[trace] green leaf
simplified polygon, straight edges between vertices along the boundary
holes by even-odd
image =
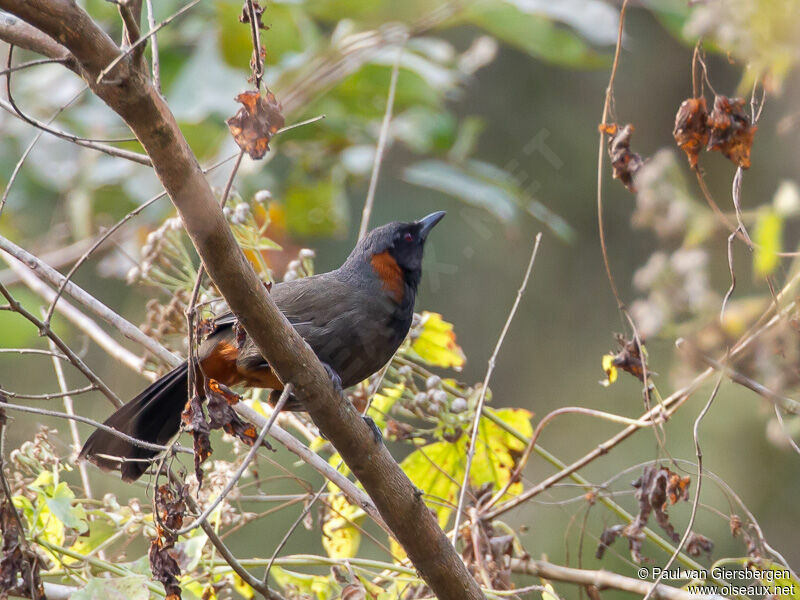
[[[336,597],[337,590],[327,577],[316,575],[309,575],[287,570],[277,566],[273,566],[270,573],[280,587],[285,590],[290,589],[308,594],[312,594],[318,600],[328,600]]]
[[[277,64],[282,56],[288,52],[300,52],[309,45],[306,40],[312,32],[316,33],[313,21],[303,18],[303,27],[299,28],[297,16],[302,16],[302,11],[288,4],[271,2],[262,4],[266,9],[262,16],[262,22],[270,28],[260,32],[260,38],[267,51],[266,56],[266,63],[270,65]],[[222,58],[231,67],[244,69],[248,67],[253,48],[250,25],[238,22],[242,11],[242,3],[238,0],[217,0],[214,4],[214,13],[213,22],[218,25],[219,43]]]
[[[89,525],[89,535],[83,535],[78,537],[70,549],[80,554],[86,555],[91,552],[101,544],[110,538],[118,529],[114,523],[104,518],[95,518]],[[65,556],[63,560],[66,563],[77,562],[77,559],[73,559]]]
[[[609,65],[609,58],[600,55],[590,47],[575,33],[558,25],[546,16],[524,12],[512,4],[501,0],[487,0],[471,5],[466,11],[466,20],[490,33],[505,42],[537,58],[562,66],[576,68],[600,68]]]
[[[754,571],[753,575],[764,575],[758,578],[762,584],[768,588],[770,596],[782,600],[800,600],[800,582],[793,577],[790,570],[779,564],[764,558],[742,557],[744,558],[732,558],[720,559],[712,565],[711,573],[717,568],[729,565],[734,565]],[[753,580],[736,582],[740,585],[752,585]]]
[[[88,523],[85,511],[81,504],[72,505],[75,498],[74,493],[70,490],[66,482],[60,482],[54,489],[51,495],[46,495],[45,500],[51,512],[63,523],[65,527],[76,530],[80,533],[85,533],[88,529]]]
[[[287,223],[292,232],[300,236],[329,236],[343,231],[348,219],[348,208],[343,189],[339,180],[335,175],[326,180],[309,183],[299,183],[292,186],[286,191],[284,199],[287,217]]]
[[[128,576],[110,579],[91,578],[85,587],[72,594],[71,600],[149,600],[149,591],[146,585],[147,577],[139,575]]]
[[[512,174],[484,161],[468,160],[461,164],[453,164],[438,160],[427,160],[416,163],[405,169],[403,178],[409,183],[436,190],[455,197],[473,206],[486,210],[504,223],[511,224],[517,217],[520,207],[548,227],[563,240],[568,241],[574,237],[574,230],[560,217],[544,205],[532,198],[526,190],[522,189]]]
[[[757,277],[765,277],[770,275],[778,265],[780,260],[778,254],[782,249],[783,226],[784,222],[783,217],[770,207],[762,207],[758,212],[754,231],[753,240],[756,245],[753,260],[754,272]]]
[[[492,182],[483,180],[459,167],[437,160],[428,160],[416,163],[405,169],[403,178],[409,183],[436,190],[463,200],[469,204],[486,210],[503,222],[510,223],[516,215],[515,201],[513,196],[506,190]]]

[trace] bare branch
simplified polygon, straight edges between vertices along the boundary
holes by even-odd
[[[122,346],[102,329],[93,321],[68,302],[63,301],[57,305],[59,312],[97,343],[102,348],[111,356],[139,373],[143,372],[144,360]],[[25,285],[48,302],[52,303],[56,296],[55,292],[38,278],[31,270],[22,263],[6,255],[2,255],[2,258],[17,275]]]
[[[67,386],[61,362],[55,353],[56,348],[52,341],[49,341],[51,352],[53,352],[52,361],[59,386],[62,391],[67,391]],[[94,498],[89,480],[85,461],[79,461],[78,468],[82,484],[86,498]],[[72,439],[74,456],[80,451],[81,443],[75,419],[69,419],[68,423]],[[71,416],[75,415],[73,402],[70,394],[65,394],[63,401],[66,413]]]
[[[359,507],[391,536],[392,532],[384,522],[371,498],[322,458],[293,436],[277,425],[273,425],[270,431],[270,436],[279,442],[330,481],[340,488],[351,504]],[[262,415],[240,401],[234,406],[234,410],[242,417],[260,427],[265,426],[266,420]]]
[[[249,451],[235,473],[226,484],[224,488],[210,505],[206,507],[200,515],[190,524],[176,531],[172,532],[176,537],[188,533],[206,521],[208,517],[219,504],[230,492],[239,480],[249,466],[258,451],[261,447],[265,437],[270,430],[279,414],[292,392],[292,384],[287,384],[275,406],[273,413],[263,426],[257,438],[252,445]]]
[[[200,2],[200,0],[192,0],[190,3],[184,6],[175,13],[150,30],[147,34],[142,37],[138,37],[135,42],[128,47],[125,51],[116,57],[105,67],[97,74],[96,83],[98,84],[102,83],[104,78],[127,56],[138,48],[142,47],[147,40],[165,26]]]
[[[148,74],[128,61],[120,59],[121,52],[79,5],[68,0],[0,0],[0,6],[60,40],[78,59],[94,92],[126,121],[149,155],[156,173],[179,212],[186,229],[210,276],[249,335],[281,381],[295,385],[295,395],[304,405],[319,428],[337,449],[348,466],[371,496],[381,515],[433,592],[442,600],[473,600],[485,597],[450,543],[416,489],[383,445],[375,442],[372,431],[349,402],[333,386],[318,358],[276,306],[239,247],[195,158],[163,98],[157,93]],[[102,71],[114,76],[114,80],[98,84]]]
[[[113,311],[74,283],[70,282],[65,287],[65,292],[81,304],[114,327],[129,339],[140,344],[155,356],[170,366],[174,367],[182,363],[182,359],[167,350],[157,342],[146,335],[134,325]],[[39,276],[55,286],[61,285],[64,280],[63,276],[55,270],[25,250],[0,236],[0,249],[17,259]]]
[[[537,233],[526,271],[502,330],[489,361],[486,373],[481,387],[480,394],[475,411],[475,415],[472,426],[472,431],[464,476],[460,491],[458,504],[455,515],[455,521],[453,531],[453,546],[458,538],[460,516],[464,506],[466,492],[469,486],[469,477],[476,446],[487,388],[496,364],[496,360],[503,343],[527,286],[538,251],[541,240],[543,234]]]
[[[15,16],[7,13],[1,13],[0,18],[0,39],[16,46],[45,56],[56,61],[63,62],[68,69],[77,72],[77,63],[68,50],[49,36]]]
[[[653,590],[652,598],[659,600],[689,600],[694,599],[717,600],[720,596],[697,594],[664,585],[656,586],[649,581],[627,577],[606,571],[594,571],[565,567],[539,560],[523,561],[519,559],[512,559],[511,568],[513,572],[537,576],[546,579],[584,585],[593,585],[601,589],[607,588],[630,592],[642,596]]]
[[[9,403],[0,400],[0,408],[55,418],[59,418],[76,421],[87,424],[112,434],[138,447],[146,449],[160,451],[169,450],[171,447],[151,443],[132,437],[104,424],[89,418],[78,415],[73,415],[56,411]],[[193,450],[177,445],[172,448],[178,452],[193,454]]]
[[[154,87],[161,94],[160,66],[158,40],[158,36],[153,33],[151,41],[152,69],[152,75]],[[156,25],[152,0],[145,0],[146,2],[148,26],[150,30],[154,30]]]
[[[19,304],[5,287],[0,284],[0,294],[5,297],[13,311],[18,313],[36,326],[40,333],[50,338],[56,345],[87,378],[100,391],[116,406],[119,407],[123,404],[116,395],[49,327]]]

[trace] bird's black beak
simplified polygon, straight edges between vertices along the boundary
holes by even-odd
[[[446,213],[445,211],[437,211],[417,221],[417,224],[420,225],[419,236],[422,241],[426,239],[431,229],[445,217]]]

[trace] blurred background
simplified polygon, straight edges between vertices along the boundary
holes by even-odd
[[[613,333],[627,331],[605,274],[598,238],[596,192],[599,123],[617,34],[619,5],[598,0],[479,2],[473,6],[334,0],[268,3],[265,14],[266,82],[284,105],[288,125],[323,114],[327,118],[277,136],[265,161],[245,159],[234,189],[241,200],[268,189],[269,237],[284,248],[263,253],[277,280],[302,246],[316,250],[315,270],[336,268],[355,244],[399,36],[413,32],[403,51],[389,142],[382,166],[370,225],[415,219],[437,209],[449,212],[428,243],[418,308],[438,312],[452,324],[468,361],[456,378],[472,385],[483,379],[488,360],[521,282],[536,232],[544,232],[533,276],[500,355],[491,383],[493,407],[526,407],[539,418],[560,406],[583,406],[637,418],[644,410],[640,382],[624,373],[614,386],[602,387],[601,356],[617,350]],[[632,148],[649,160],[650,180],[633,195],[613,178],[605,156],[603,203],[610,264],[621,294],[643,327],[655,383],[664,398],[699,368],[674,350],[676,337],[688,337],[717,357],[725,352],[716,328],[722,299],[729,284],[726,231],[710,216],[695,179],[671,135],[676,109],[692,92],[691,52],[699,35],[706,35],[708,84],[719,94],[749,98],[754,80],[766,81],[766,97],[742,191],[743,215],[753,228],[765,211],[779,206],[782,248],[797,250],[798,94],[797,2],[708,2],[692,8],[677,2],[633,2],[628,14],[614,93],[613,120],[635,124]],[[65,272],[91,239],[161,190],[151,171],[44,135],[15,179],[0,221],[0,233]],[[237,20],[242,3],[219,0],[198,5],[159,34],[162,89],[203,166],[236,152],[224,121],[238,109],[233,97],[246,88],[251,32]],[[727,483],[756,516],[768,541],[796,566],[800,560],[797,538],[798,457],[784,439],[770,403],[727,380],[699,430],[705,467]],[[624,539],[599,561],[593,556],[601,530],[619,519],[600,505],[589,508],[581,488],[565,483],[502,517],[520,533],[528,553],[564,564],[634,573]],[[149,234],[175,213],[168,200],[162,198],[121,229],[76,274],[73,280],[134,323],[144,323],[150,299],[166,305],[171,297],[150,281],[125,282]],[[638,433],[581,473],[636,513],[632,486],[644,462],[664,457],[651,430]],[[13,75],[13,91],[22,109],[44,121],[81,90],[82,82],[57,65],[43,65]],[[621,429],[619,425],[568,414],[547,427],[539,443],[569,464]],[[746,555],[745,544],[731,536],[728,514],[742,512],[715,483],[706,484],[695,529],[715,541],[711,559]],[[749,325],[768,305],[768,290],[749,250],[739,243],[733,252],[738,281],[727,315]],[[124,400],[145,386],[144,378],[116,363],[57,315],[55,328]],[[0,387],[33,395],[58,389],[48,358],[0,353]],[[124,137],[126,128],[98,100],[84,92],[57,120],[58,128],[93,137]],[[691,427],[711,391],[713,380],[696,392],[664,427],[665,447],[674,458],[695,461]],[[778,386],[790,397],[796,384],[791,376],[777,375],[796,352],[796,333],[780,350],[766,344],[745,368],[756,380]],[[6,185],[35,131],[6,111],[0,112],[0,183]],[[718,153],[704,153],[701,160],[710,190],[725,212],[732,215],[731,184],[736,167]],[[47,347],[33,326],[14,314],[0,312],[0,348]],[[285,531],[252,527],[230,538],[242,555],[268,555]],[[40,422],[65,430],[65,424],[17,414],[7,436],[9,448],[31,439]],[[0,269],[0,280],[35,314],[44,303],[16,280],[13,271]],[[98,393],[75,397],[78,413],[103,420],[112,408]],[[87,0],[86,7],[117,39],[120,24],[111,4]],[[319,552],[319,532],[300,530],[290,540],[286,552]],[[92,467],[94,487],[127,497],[132,490]],[[676,214],[652,209],[658,203],[682,203],[674,232],[656,230]],[[534,456],[525,475],[536,483],[554,470]],[[680,503],[669,510],[679,532],[689,519],[690,503]],[[780,287],[795,265],[788,259],[769,270]],[[643,553],[661,566],[669,555],[646,542]],[[173,14],[179,3],[157,2],[156,21]],[[226,164],[209,175],[220,190],[231,168]],[[787,415],[785,428],[799,439],[800,423]],[[291,468],[292,458],[280,449],[275,459]],[[667,315],[664,299],[682,304]],[[81,378],[70,368],[67,379],[77,387]],[[578,592],[566,585],[558,591],[573,598]],[[721,326],[729,334],[743,324]]]

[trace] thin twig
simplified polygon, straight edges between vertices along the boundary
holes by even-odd
[[[237,470],[227,483],[223,489],[211,504],[205,508],[201,514],[190,524],[171,533],[176,536],[184,535],[198,526],[207,519],[210,514],[229,493],[234,487],[250,464],[253,459],[260,448],[266,436],[292,392],[293,388],[292,384],[288,383],[284,388],[272,414],[262,428],[257,438]]]
[[[200,2],[200,0],[192,0],[192,1],[161,22],[155,27],[150,29],[147,34],[138,38],[135,42],[121,53],[104,68],[101,70],[96,79],[97,84],[102,83],[105,76],[121,61],[138,47],[164,27]]]
[[[56,347],[50,339],[49,341],[50,348],[53,353],[52,360],[53,366],[59,386],[62,391],[67,391],[67,386],[66,381],[62,365],[55,353]],[[93,495],[85,462],[79,460],[78,468],[84,492],[86,498],[93,498]],[[73,452],[76,454],[80,451],[81,443],[76,421],[70,418],[68,421],[73,444]],[[73,402],[70,394],[65,394],[63,400],[64,407],[67,414],[71,416],[75,416]]]
[[[127,214],[111,227],[105,230],[79,258],[59,284],[54,298],[51,302],[46,321],[47,323],[52,316],[52,313],[57,302],[79,267],[88,260],[91,255],[109,238],[119,229],[132,218],[139,215],[143,211],[158,200],[167,196],[166,192],[162,191],[146,201]],[[218,161],[207,168],[203,169],[204,174],[218,167],[232,159],[237,155],[232,155]],[[241,151],[238,155],[241,159]]]
[[[27,147],[16,164],[14,169],[6,185],[2,198],[0,198],[0,214],[2,213],[13,185],[24,163],[37,143],[44,133],[44,130],[39,130]],[[84,85],[73,97],[60,107],[46,123],[46,125],[50,125],[62,112],[79,98],[89,87]]]
[[[158,41],[158,36],[154,34],[151,41],[152,69],[153,85],[159,93],[161,92],[160,69],[160,65]],[[152,0],[146,0],[147,15],[148,27],[152,30],[156,26]]]
[[[124,44],[131,45],[137,41],[140,35],[139,23],[136,15],[131,7],[131,0],[119,0],[115,2],[123,22],[124,30],[123,34]],[[142,5],[136,4],[140,12],[141,6]],[[144,46],[141,46],[141,50],[144,51]]]
[[[605,147],[605,134],[601,130],[599,137],[597,181],[597,200],[598,224],[600,243],[606,273],[614,296],[620,308],[625,307],[623,303],[611,271],[606,242],[603,215],[602,188]],[[628,0],[624,0],[620,10],[618,32],[614,57],[608,85],[606,89],[604,104],[601,119],[601,124],[605,124],[608,117],[613,95],[613,88],[621,52],[624,23]]]
[[[273,551],[265,570],[264,575],[261,582],[266,585],[268,583],[269,577],[272,567],[281,551],[285,546],[291,536],[319,498],[320,498],[329,483],[324,482],[308,504],[306,504],[300,514],[286,532],[281,540]]]
[[[398,45],[397,54],[392,70],[385,111],[380,131],[369,184],[367,196],[363,210],[359,233],[359,240],[363,239],[368,230],[370,217],[372,211],[377,184],[384,153],[388,138],[389,128],[391,122],[394,102],[401,61],[405,46],[405,42]]]
[[[774,409],[778,423],[788,443],[794,451],[798,454],[800,454],[800,446],[794,441],[793,437],[786,428],[781,411],[778,405],[774,405]]]
[[[182,359],[168,351],[155,340],[147,336],[137,327],[113,311],[90,294],[72,282],[68,282],[65,288],[66,293],[91,311],[114,327],[127,338],[143,346],[152,354],[170,366],[174,367],[182,363]],[[56,286],[60,285],[65,277],[30,253],[0,235],[0,250],[4,251],[20,261],[40,277]]]
[[[696,489],[689,520],[683,535],[674,551],[654,582],[652,588],[648,591],[643,600],[649,600],[652,596],[657,586],[662,580],[665,575],[680,553],[690,535],[696,517],[701,491],[703,470],[702,461],[702,453],[699,441],[699,426],[702,420],[709,411],[722,383],[723,374],[720,373],[714,388],[706,404],[697,417],[694,423],[693,430],[693,437],[697,462]]]
[[[42,416],[72,420],[86,424],[116,436],[135,446],[148,450],[152,450],[160,452],[169,449],[167,446],[150,443],[128,435],[97,421],[83,416],[27,406],[14,404],[0,401],[0,408],[8,409]],[[192,450],[181,446],[176,446],[175,450],[182,453],[194,454]]]
[[[10,114],[49,134],[61,139],[71,142],[77,145],[102,152],[111,156],[124,159],[142,165],[150,167],[152,163],[147,155],[118,148],[94,141],[82,138],[66,132],[49,127],[42,122],[32,118],[28,115],[22,116],[17,111],[13,105],[0,98],[0,106]]]
[[[205,273],[205,268],[201,260],[201,262],[198,268],[189,303],[185,312],[185,316],[187,321],[187,332],[188,362],[191,366],[195,364],[195,359],[194,355],[195,349],[195,330],[196,306],[202,281]],[[244,150],[240,150],[237,155],[236,160],[226,183],[220,203],[220,207],[224,208],[227,202],[232,186],[241,164],[244,154]],[[195,369],[189,369],[187,392],[190,400],[195,390]]]
[[[36,326],[40,333],[50,338],[56,345],[87,378],[93,384],[117,407],[121,407],[123,403],[115,394],[52,330],[15,300],[6,287],[0,284],[0,292],[8,301],[14,312],[18,313]]]
[[[207,520],[203,519],[199,524],[211,542],[226,562],[240,578],[255,590],[262,594],[268,600],[284,600],[282,596],[269,588],[247,571],[241,563],[227,547],[217,534],[214,528]],[[199,506],[191,494],[186,494],[186,500],[191,511],[199,512]],[[170,468],[167,472],[171,481],[179,488],[183,487],[183,482],[174,473]],[[159,515],[156,511],[156,519]]]
[[[0,394],[9,398],[23,399],[28,400],[49,400],[61,398],[71,395],[78,395],[90,392],[98,389],[93,385],[89,385],[83,387],[65,391],[41,394],[27,394],[14,392],[6,389],[0,388]]]
[[[717,371],[723,373],[732,381],[750,390],[791,414],[800,415],[800,402],[777,393],[749,377],[737,371],[731,365],[721,363],[706,355],[683,338],[679,338],[676,342],[676,346],[680,349],[685,346],[689,346],[690,352],[696,357]]]
[[[733,247],[733,243],[737,235],[743,231],[739,226],[736,230],[728,236],[727,247],[727,253],[728,265],[731,282],[723,298],[721,305],[719,318],[720,323],[724,325],[724,315],[727,304],[734,292],[736,287],[736,278],[734,266]]]
[[[144,360],[122,346],[102,329],[96,323],[67,301],[62,301],[58,306],[59,312],[100,346],[109,355],[137,372],[142,373],[145,365]],[[48,302],[54,301],[56,293],[40,279],[26,265],[7,255],[1,255],[0,258],[5,261],[12,270],[28,288]],[[49,322],[44,323],[49,326]]]
[[[15,72],[29,68],[45,64],[53,64],[51,63],[65,64],[68,60],[64,58],[45,58],[34,60],[4,69],[0,71],[0,76],[3,76],[9,73]]]
[[[341,473],[337,471],[325,460],[295,437],[277,425],[273,425],[270,431],[270,436],[277,441],[342,490],[350,503],[361,508],[368,515],[385,531],[391,536],[392,532],[384,522],[373,502],[367,494]],[[266,420],[263,416],[242,402],[234,404],[234,410],[242,417],[257,426],[261,427],[265,424]]]
[[[259,21],[253,0],[246,0],[246,10],[247,8],[250,27],[253,50],[252,59],[252,74],[256,89],[260,91],[264,70],[261,54],[261,45],[260,38]]]
[[[486,393],[491,376],[495,367],[496,360],[510,326],[527,286],[538,251],[541,240],[543,234],[537,233],[526,271],[515,299],[488,363],[488,367],[484,378],[475,411],[475,415],[472,426],[472,432],[463,481],[461,486],[455,518],[452,543],[455,547],[458,537],[460,516],[464,506],[466,492],[469,486],[469,477],[472,463],[475,452],[481,416],[482,416]]]
[[[481,507],[482,511],[487,510],[503,497],[513,483],[518,481],[543,430],[554,418],[564,414],[580,414],[598,418],[612,422],[643,428],[652,426],[665,422],[664,414],[660,412],[652,414],[646,412],[645,419],[633,419],[610,413],[584,407],[561,407],[552,411],[540,420],[523,453],[507,482],[488,502]]]

